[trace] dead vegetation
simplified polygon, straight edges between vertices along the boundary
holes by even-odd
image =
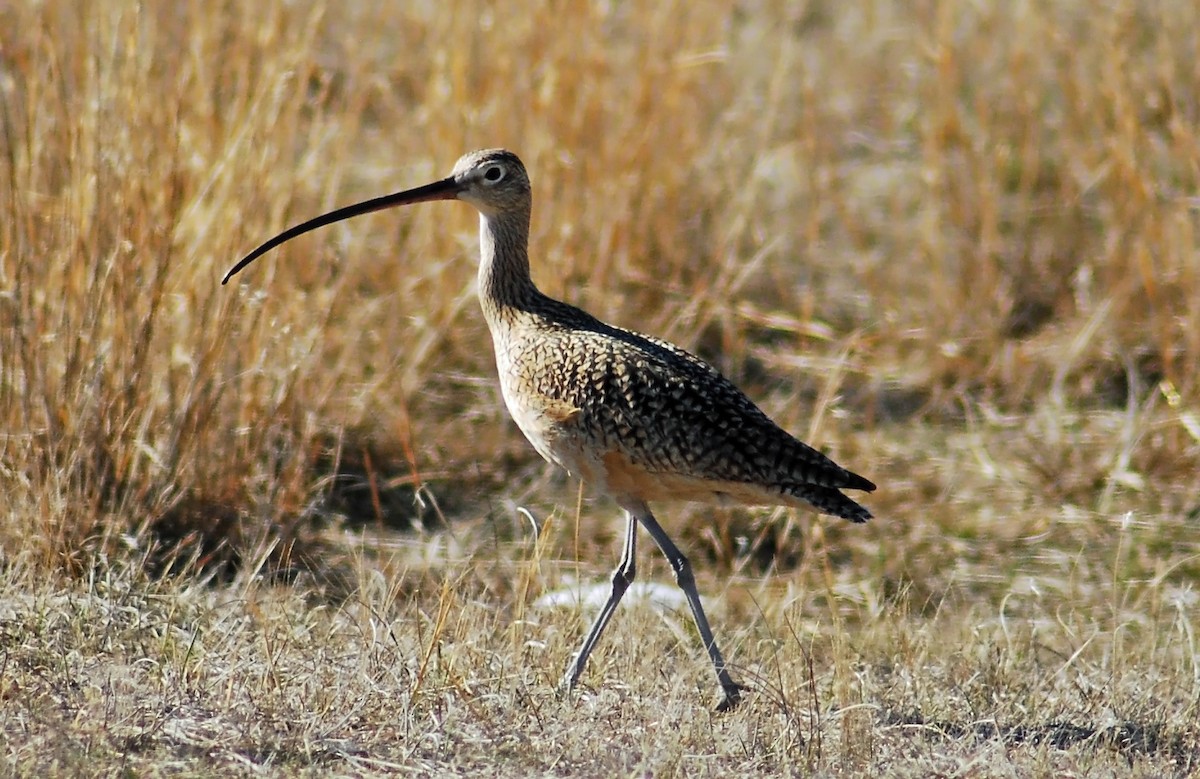
[[[1190,3],[898,3],[552,4],[523,8],[269,2],[243,6],[47,2],[0,7],[0,704],[5,772],[31,776],[117,773],[622,775],[1189,776],[1199,764],[1196,580],[1200,575],[1200,200],[1200,12]],[[661,507],[697,565],[723,645],[753,693],[735,714],[711,714],[711,681],[684,614],[636,603],[622,608],[574,700],[558,699],[553,688],[589,615],[538,600],[577,583],[603,583],[617,555],[615,512],[542,464],[505,416],[474,291],[475,218],[467,207],[428,206],[330,228],[259,262],[231,289],[217,283],[232,262],[278,228],[325,209],[441,176],[464,149],[501,144],[519,151],[535,180],[534,276],[545,290],[613,321],[676,340],[718,365],[783,424],[879,483],[874,524],[846,528],[803,513]],[[661,560],[645,556],[644,581],[670,584]]]

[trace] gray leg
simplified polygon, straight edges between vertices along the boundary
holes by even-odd
[[[663,552],[675,573],[677,583],[684,593],[689,603],[695,623],[711,659],[725,697],[718,706],[718,711],[726,711],[736,706],[740,699],[742,687],[733,681],[728,672],[724,658],[717,646],[708,621],[704,613],[689,561],[674,544],[644,504],[636,516]]]
[[[568,667],[562,683],[565,690],[572,689],[581,675],[587,662],[588,658],[612,616],[619,602],[636,575],[636,550],[637,518],[633,512],[627,510],[628,525],[623,554],[619,564],[612,574],[612,590],[607,602],[592,625],[578,652]]]

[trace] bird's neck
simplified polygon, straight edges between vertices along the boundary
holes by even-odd
[[[512,320],[519,312],[528,311],[531,305],[541,295],[531,279],[528,256],[529,215],[507,213],[495,215],[480,215],[480,243],[481,253],[478,277],[478,292],[485,317],[492,328]]]

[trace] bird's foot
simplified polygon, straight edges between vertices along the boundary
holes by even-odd
[[[732,710],[738,706],[742,699],[742,691],[749,691],[749,688],[736,683],[723,687],[724,694],[723,698],[716,707],[716,711],[720,713],[724,713]]]
[[[569,698],[576,686],[578,678],[574,662],[565,673],[558,686],[558,692],[559,698],[565,700]]]

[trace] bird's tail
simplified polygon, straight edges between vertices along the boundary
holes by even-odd
[[[796,486],[789,490],[791,494],[806,501],[822,512],[849,520],[856,523],[864,523],[873,516],[870,511],[845,495],[840,490],[835,488],[804,484]]]

